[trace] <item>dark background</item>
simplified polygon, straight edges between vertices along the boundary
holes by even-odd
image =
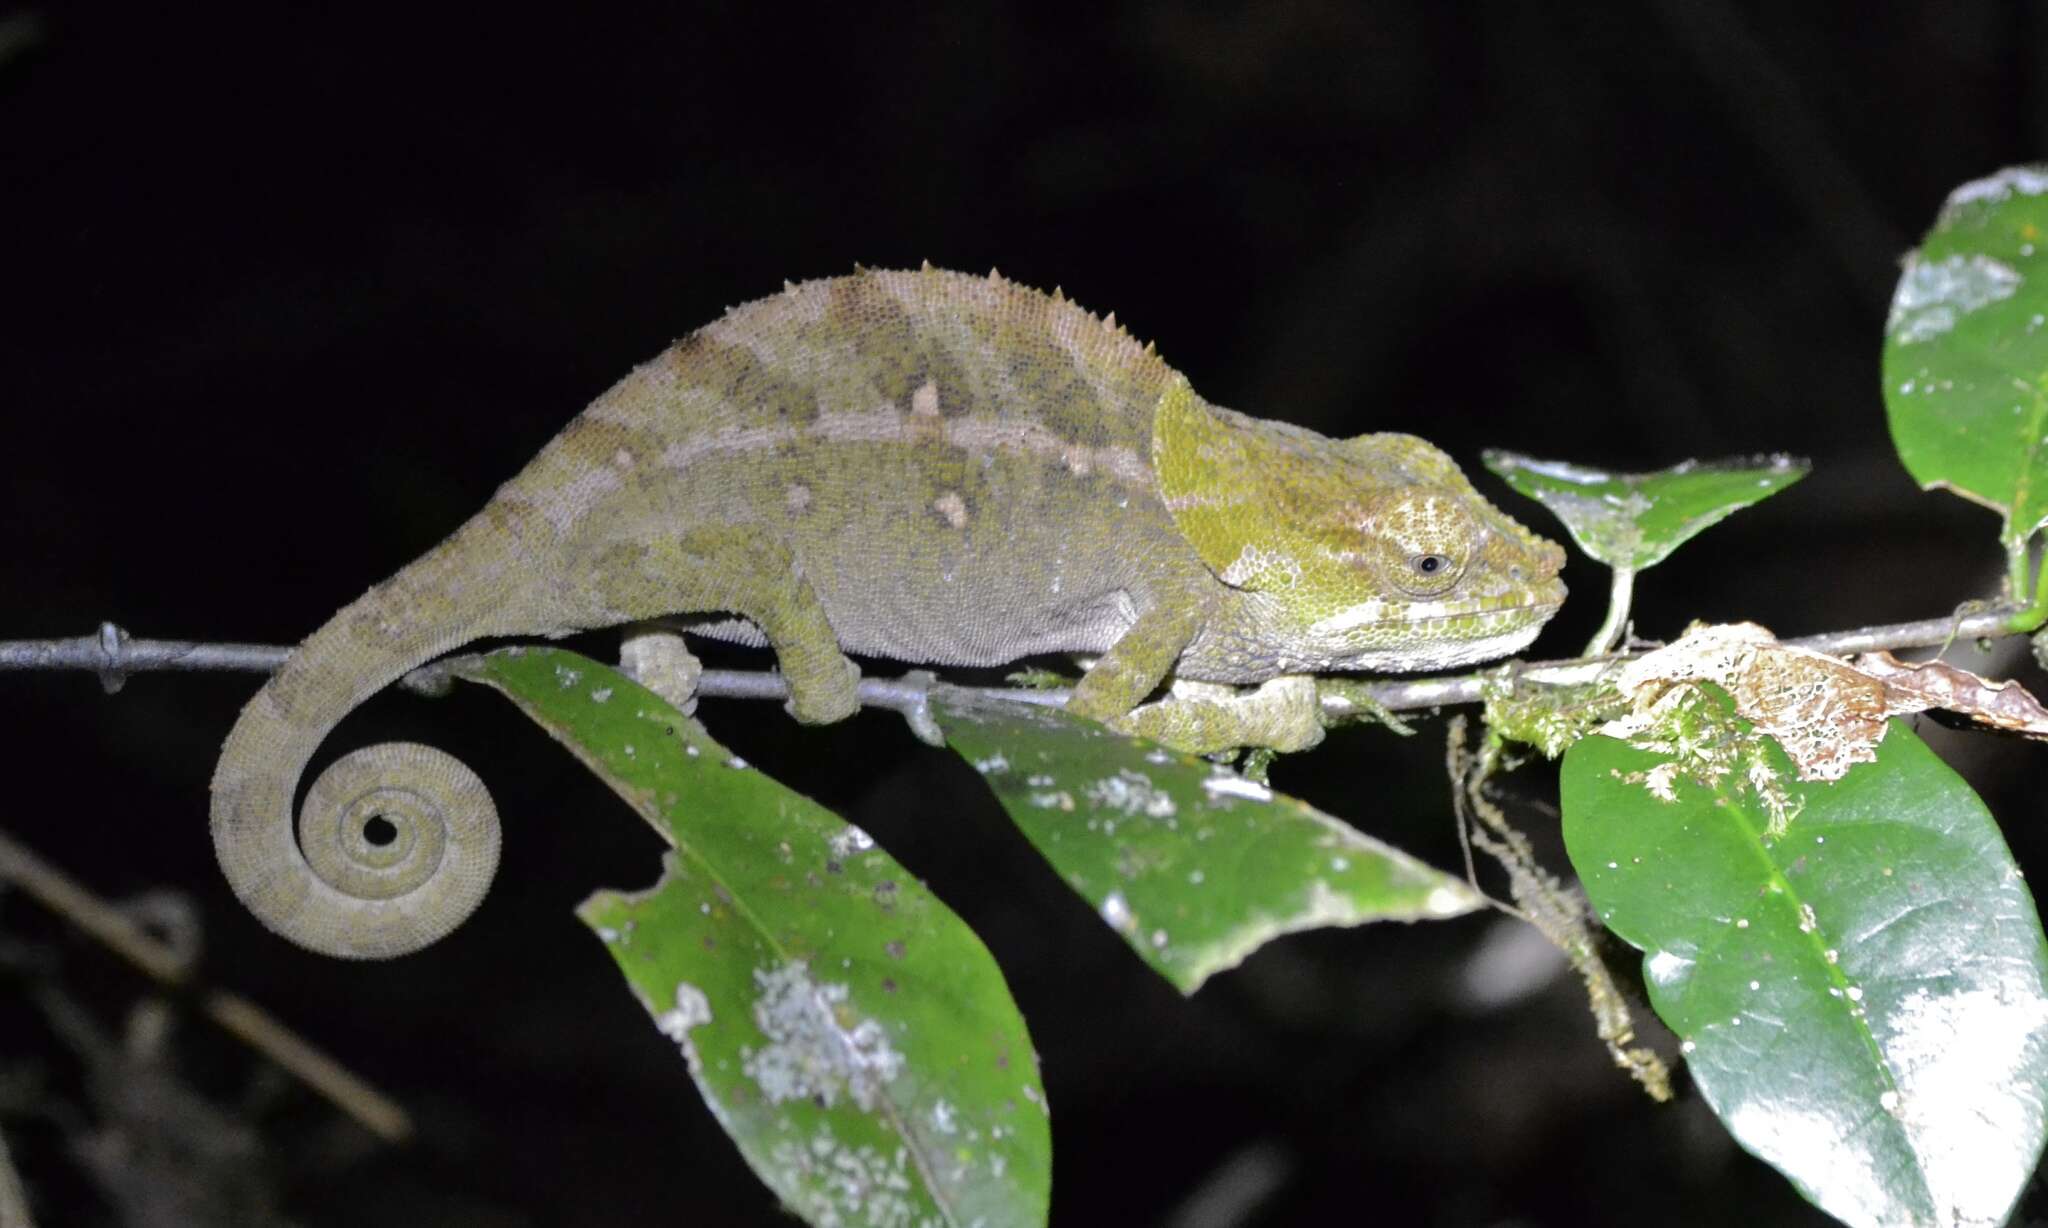
[[[2039,154],[2048,135],[2048,19],[2024,5],[1529,5],[1293,0],[1262,6],[689,6],[595,22],[573,13],[132,9],[84,3],[0,10],[0,636],[76,635],[111,617],[142,636],[291,643],[457,525],[594,394],[677,336],[784,281],[917,262],[1004,274],[1114,312],[1217,402],[1341,434],[1384,428],[1424,433],[1473,467],[1483,445],[1633,468],[1772,449],[1813,456],[1812,478],[1708,534],[1642,582],[1637,626],[1661,639],[1692,618],[1754,618],[1787,635],[1937,614],[1997,584],[1993,515],[1913,486],[1890,452],[1877,385],[1879,334],[1897,262],[1955,183]],[[116,1037],[145,983],[21,897],[0,897],[0,1118],[48,1222],[532,1225],[788,1223],[698,1102],[682,1066],[570,910],[590,889],[650,882],[659,846],[603,788],[493,695],[374,699],[329,745],[422,736],[478,766],[507,812],[506,865],[479,917],[438,947],[390,965],[349,965],[304,954],[265,933],[226,892],[205,834],[206,778],[252,676],[143,676],[109,699],[83,674],[0,679],[8,801],[0,825],[109,897],[173,888],[196,910],[211,981],[254,997],[416,1111],[421,1140],[386,1150],[172,1002],[168,1038],[123,1055]],[[879,713],[827,730],[794,729],[771,705],[707,702],[710,727],[747,757],[870,829],[986,937],[1032,1026],[1055,1116],[1055,1224],[1814,1224],[1825,1219],[1731,1143],[1692,1094],[1660,1110],[1606,1065],[1575,985],[1498,918],[1295,936],[1184,1001],[1137,962],[1005,825],[970,770]],[[1457,864],[1435,719],[1410,741],[1354,730],[1275,770],[1278,783],[1447,868]],[[2024,865],[2042,871],[2039,752],[1984,738],[1940,741],[2005,822]],[[1574,561],[1574,599],[1535,651],[1570,656],[1598,624],[1605,574]],[[1560,866],[1542,767],[1517,777],[1518,816]],[[1481,475],[1481,486],[1548,533],[1548,517]]]

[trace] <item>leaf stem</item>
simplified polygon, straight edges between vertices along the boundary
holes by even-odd
[[[1618,565],[1613,567],[1609,603],[1604,621],[1587,646],[1582,655],[1589,657],[1601,656],[1611,651],[1620,640],[1625,629],[1632,602],[1633,582],[1636,573],[1633,567]]]
[[[2031,603],[2011,615],[2006,627],[2007,631],[2018,634],[2032,633],[2048,621],[2048,557],[2044,557],[2042,564],[2036,567],[2032,588],[2033,596]],[[2030,550],[2023,544],[2012,556],[2012,581],[2015,600],[2029,590],[2026,580],[2025,572],[2030,562]]]

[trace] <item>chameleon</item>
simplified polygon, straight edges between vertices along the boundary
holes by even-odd
[[[1341,440],[1215,406],[1115,320],[1007,280],[925,268],[813,280],[729,310],[606,390],[450,537],[341,610],[295,649],[243,709],[226,740],[211,785],[211,831],[220,865],[237,895],[268,928],[312,950],[353,958],[393,957],[424,947],[461,923],[483,897],[500,851],[496,811],[480,779],[451,755],[416,743],[386,743],[345,754],[310,785],[295,831],[290,811],[302,772],[329,731],[362,700],[421,665],[483,637],[549,637],[675,618],[697,634],[771,647],[798,722],[837,722],[857,709],[855,653],[932,665],[991,666],[1052,652],[1089,658],[1068,710],[1193,752],[1240,745],[1296,749],[1320,739],[1314,673],[1442,669],[1509,655],[1528,644],[1563,600],[1562,551],[1486,502],[1448,455],[1413,435],[1377,433]]]

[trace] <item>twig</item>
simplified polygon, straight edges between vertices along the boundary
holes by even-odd
[[[1654,1101],[1665,1102],[1672,1096],[1667,1068],[1655,1050],[1637,1045],[1632,1014],[1618,984],[1599,955],[1592,927],[1594,923],[1582,891],[1561,881],[1541,866],[1527,837],[1511,825],[1503,809],[1486,796],[1488,782],[1502,766],[1501,741],[1490,733],[1476,753],[1467,746],[1464,715],[1449,721],[1446,760],[1461,837],[1494,858],[1507,873],[1513,908],[1492,900],[1494,906],[1529,923],[1562,953],[1582,979],[1598,1035],[1618,1068],[1628,1072]],[[1472,876],[1469,846],[1466,851],[1468,878]]]
[[[34,1228],[24,1188],[10,1157],[4,1137],[0,1135],[0,1228]]]
[[[74,670],[97,673],[109,693],[119,690],[131,673],[159,671],[275,672],[292,650],[283,646],[132,639],[126,630],[109,621],[91,635],[57,639],[0,641],[0,670]],[[1787,644],[1836,655],[1877,650],[1939,646],[1953,639],[1998,638],[2015,634],[2008,626],[2018,607],[2004,604],[1964,614],[1818,634],[1786,640]],[[1487,673],[1367,682],[1362,689],[1385,709],[1404,712],[1479,701]],[[781,700],[789,695],[782,676],[771,671],[705,670],[698,693],[711,697]],[[1554,684],[1588,681],[1614,664],[1640,654],[1609,655],[1517,665],[1518,678]],[[863,678],[858,693],[862,705],[913,713],[927,701],[926,683],[913,679]],[[1069,693],[1065,688],[964,688],[983,696],[1047,706],[1064,705]],[[430,666],[407,675],[400,685],[422,693],[444,692],[447,680]],[[1358,705],[1342,696],[1324,696],[1325,716],[1357,716]]]
[[[111,622],[103,622],[96,632],[76,638],[0,641],[0,670],[84,670],[96,673],[108,694],[120,690],[130,673],[161,671],[223,671],[274,672],[289,655],[290,648],[255,644],[210,644],[185,641],[133,640],[126,630]]]
[[[31,11],[10,14],[0,20],[0,70],[8,67],[10,63],[37,49],[45,41],[46,33],[44,22],[39,14]],[[0,1213],[0,1228],[9,1222]]]
[[[411,1124],[405,1110],[252,1002],[221,990],[203,989],[198,996],[202,1011],[214,1022],[301,1080],[386,1142],[402,1142],[411,1135]],[[104,901],[0,831],[0,881],[11,882],[47,908],[60,915],[165,986],[184,986],[191,981],[191,968],[165,944],[154,938],[118,909]]]
[[[2007,626],[2017,609],[2004,604],[1971,613],[1818,634],[1784,640],[1785,644],[1834,655],[1945,645],[1955,639],[2001,638],[2016,634]],[[1366,689],[1387,709],[1399,711],[1478,702],[1489,673],[1370,683]],[[1567,684],[1591,681],[1603,671],[1643,653],[1622,653],[1596,657],[1522,664],[1514,667],[1517,678],[1548,684]],[[1355,715],[1348,704],[1336,711],[1327,696],[1324,705],[1325,715]]]

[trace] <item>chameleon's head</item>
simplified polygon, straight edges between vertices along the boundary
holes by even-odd
[[[1527,645],[1561,604],[1563,551],[1485,501],[1445,453],[1413,435],[1377,434],[1342,440],[1208,406],[1181,379],[1162,398],[1155,414],[1153,452],[1162,496],[1181,532],[1221,581],[1254,596],[1260,636],[1296,669],[1416,670],[1452,667],[1508,655]]]

